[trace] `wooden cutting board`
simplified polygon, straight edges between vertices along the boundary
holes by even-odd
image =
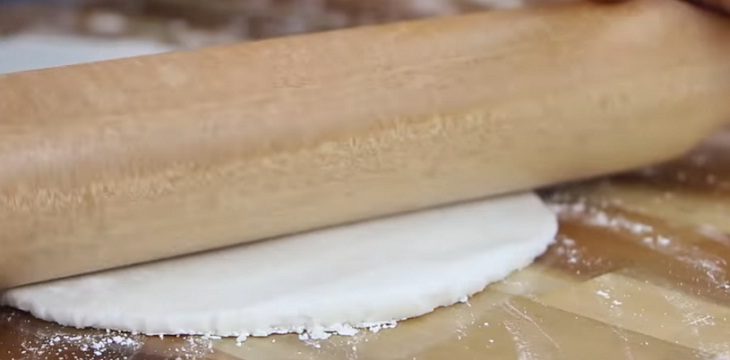
[[[556,243],[531,266],[488,288],[465,303],[439,309],[431,314],[399,323],[396,328],[313,342],[300,340],[294,335],[252,338],[240,345],[233,339],[211,339],[199,337],[152,337],[95,330],[77,330],[34,319],[30,315],[7,308],[0,308],[0,359],[445,359],[499,358],[504,359],[716,359],[730,356],[730,207],[730,133],[720,135],[683,159],[666,165],[612,178],[576,184],[545,192],[544,196],[561,215],[561,227]]]

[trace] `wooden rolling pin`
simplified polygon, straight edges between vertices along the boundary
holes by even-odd
[[[685,151],[730,116],[730,21],[678,1],[642,0],[620,5],[583,4],[445,18],[285,38],[277,40],[0,76],[0,287],[8,287],[232,245],[337,224],[604,174],[669,159]]]

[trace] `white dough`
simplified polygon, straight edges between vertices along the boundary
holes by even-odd
[[[121,39],[116,40],[88,38],[78,36],[58,35],[21,34],[7,37],[0,37],[0,74],[31,70],[113,59],[166,52],[174,50],[172,46],[149,40]]]
[[[521,194],[412,213],[245,245],[209,253],[9,290],[0,297],[0,303],[29,311],[37,317],[76,327],[93,327],[137,331],[149,334],[211,334],[225,336],[252,335],[261,336],[273,333],[337,331],[393,320],[399,320],[427,313],[440,306],[450,305],[529,264],[546,249],[557,231],[556,216],[533,194]]]

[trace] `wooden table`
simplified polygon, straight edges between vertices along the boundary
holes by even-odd
[[[477,359],[724,359],[730,356],[730,220],[730,133],[717,136],[695,152],[676,162],[620,176],[575,184],[546,192],[544,196],[561,215],[560,232],[554,245],[532,265],[489,287],[465,303],[441,309],[425,316],[402,322],[395,328],[314,342],[300,341],[296,335],[252,338],[240,345],[233,339],[209,339],[198,337],[170,337],[160,338],[95,330],[77,330],[34,319],[30,315],[7,308],[0,308],[0,359]]]

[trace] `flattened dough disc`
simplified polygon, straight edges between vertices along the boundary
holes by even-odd
[[[557,231],[556,216],[533,194],[522,194],[441,208],[286,237],[188,257],[9,290],[1,298],[1,303],[29,311],[37,317],[76,327],[93,327],[137,331],[149,334],[211,334],[229,336],[309,331],[315,329],[335,331],[345,324],[360,327],[373,323],[409,318],[429,312],[438,307],[452,304],[516,270],[529,264],[546,249]]]

